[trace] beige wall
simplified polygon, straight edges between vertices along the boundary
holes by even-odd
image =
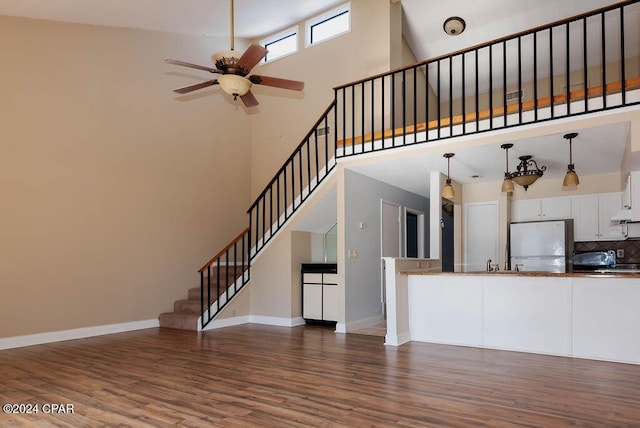
[[[351,32],[308,48],[304,48],[304,21],[299,26],[299,52],[256,68],[253,73],[305,81],[305,89],[303,94],[284,90],[264,87],[252,89],[261,104],[251,116],[251,138],[252,142],[251,163],[251,195],[256,197],[300,142],[334,98],[333,87],[389,70],[390,66],[390,0],[351,0]]]
[[[209,78],[203,72],[162,64],[165,57],[206,64],[212,51],[226,48],[225,43],[201,37],[0,17],[0,51],[2,55],[0,134],[0,192],[2,199],[0,230],[0,337],[12,336],[156,318],[162,311],[170,311],[174,300],[186,297],[186,289],[199,283],[196,271],[205,261],[245,227],[249,197],[249,137],[246,111],[212,89],[177,99],[170,90]]]

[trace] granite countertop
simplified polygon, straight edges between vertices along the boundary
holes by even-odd
[[[534,277],[585,277],[608,278],[617,278],[640,279],[640,272],[626,272],[622,270],[618,272],[614,272],[598,273],[590,271],[583,271],[567,273],[540,272],[506,271],[489,272],[485,271],[467,272],[441,272],[421,270],[408,270],[399,272],[403,275],[443,275],[466,276],[485,276],[498,275]]]

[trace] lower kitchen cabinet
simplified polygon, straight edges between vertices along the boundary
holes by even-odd
[[[337,322],[338,316],[338,297],[337,264],[313,263],[309,264],[302,264],[301,272],[302,278],[302,315],[305,320],[309,322],[328,322],[333,323]]]

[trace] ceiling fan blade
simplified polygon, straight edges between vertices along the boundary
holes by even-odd
[[[246,107],[253,107],[258,105],[259,103],[258,101],[251,91],[249,91],[244,95],[240,97]]]
[[[213,68],[208,67],[177,60],[169,59],[165,59],[165,62],[168,63],[181,66],[207,71],[213,73],[222,73],[221,71]]]
[[[253,75],[249,77],[249,78],[253,84],[269,86],[292,90],[298,91],[302,91],[304,88],[304,82],[272,77],[266,76]]]
[[[197,90],[218,84],[218,81],[214,79],[214,80],[204,82],[189,86],[177,89],[173,91],[179,94],[184,94]]]
[[[239,59],[237,66],[245,69],[248,73],[253,67],[259,63],[259,61],[267,55],[268,50],[257,44],[251,44]]]

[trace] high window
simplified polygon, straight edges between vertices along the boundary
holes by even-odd
[[[326,13],[309,20],[306,23],[306,45],[309,46],[321,42],[350,31],[350,2],[343,5]]]
[[[297,27],[294,27],[269,38],[260,41],[260,45],[264,46],[269,51],[263,60],[264,63],[295,53],[298,49],[298,34]]]

